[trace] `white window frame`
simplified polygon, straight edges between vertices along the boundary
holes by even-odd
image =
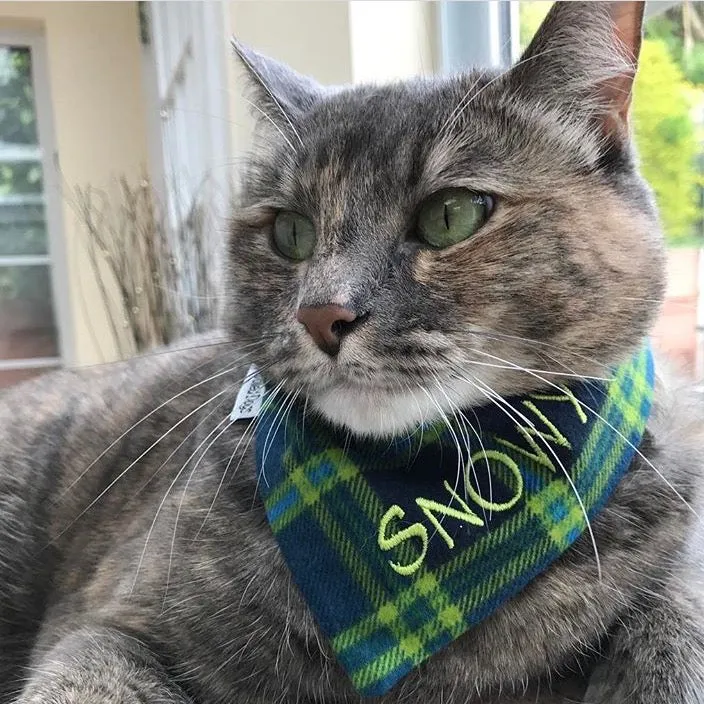
[[[37,255],[9,255],[0,257],[0,265],[30,266],[41,265],[48,267],[51,286],[53,312],[57,333],[58,356],[54,357],[43,357],[0,360],[0,372],[21,369],[37,369],[66,366],[74,363],[74,355],[65,242],[63,230],[62,191],[58,168],[58,154],[56,150],[48,64],[43,33],[25,30],[1,30],[0,32],[0,45],[11,45],[29,48],[31,57],[31,67],[39,145],[38,150],[42,167],[43,201],[47,233],[47,254]]]
[[[230,133],[227,100],[225,56],[226,38],[223,27],[227,25],[227,4],[221,0],[166,0],[148,4],[159,113],[161,117],[161,169],[171,225],[174,229],[188,216],[195,195],[206,175],[217,196],[215,206],[225,206],[229,189],[229,174],[225,165],[230,153]]]
[[[212,304],[206,304],[190,266],[199,249],[204,250],[212,261],[207,273],[214,284],[220,276],[218,253],[222,246],[227,212],[231,197],[231,125],[229,117],[226,60],[229,38],[226,32],[229,26],[228,3],[223,0],[165,0],[147,4],[150,42],[145,50],[147,102],[151,113],[148,119],[153,140],[159,142],[150,146],[153,162],[151,170],[157,194],[162,198],[173,255],[181,274],[174,297],[189,309],[186,316],[196,319]],[[190,219],[194,216],[207,218],[201,240],[185,237]]]
[[[518,2],[514,0],[510,2],[503,0],[481,0],[473,2],[467,2],[459,0],[446,0],[438,4],[438,16],[441,68],[444,73],[452,73],[474,68],[507,68],[518,56]]]

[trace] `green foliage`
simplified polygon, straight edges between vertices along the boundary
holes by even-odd
[[[531,0],[519,2],[519,42],[522,50],[526,48],[542,22],[553,3],[549,0]]]
[[[704,37],[701,32],[704,28],[704,3],[688,2],[688,15],[683,14],[683,2],[653,17],[646,23],[645,34],[648,39],[659,39],[665,43],[672,57],[682,69],[687,80],[696,85],[704,85]],[[685,50],[685,31],[690,37],[687,50]]]
[[[43,307],[52,299],[50,284],[49,269],[44,266],[2,266],[0,270],[0,303],[9,300],[21,300],[28,301]]]
[[[31,78],[31,57],[28,49],[17,47],[5,47],[0,50],[0,136],[2,141],[14,144],[37,144],[37,133],[34,103],[34,95]]]
[[[682,69],[673,58],[666,41],[659,39],[644,39],[641,51],[640,67],[634,90],[632,116],[636,142],[640,155],[642,172],[653,188],[660,211],[666,237],[670,243],[675,244],[690,240],[694,236],[702,215],[699,199],[699,191],[702,181],[697,162],[700,146],[696,129],[692,119],[694,88],[686,79]]]
[[[38,139],[31,70],[31,55],[28,49],[20,47],[2,47],[0,51],[0,142],[12,145],[31,146],[38,144]],[[2,162],[0,166],[0,195],[42,193],[41,167],[38,163],[16,162]]]

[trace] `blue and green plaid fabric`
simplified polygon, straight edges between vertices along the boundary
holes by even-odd
[[[295,405],[288,409],[264,403],[257,431],[258,485],[273,532],[299,588],[357,690],[366,696],[382,695],[412,669],[491,614],[520,591],[573,544],[602,507],[627,469],[641,440],[650,411],[654,375],[651,351],[647,347],[616,370],[610,383],[584,382],[474,409],[452,419],[450,427],[426,426],[410,436],[382,442],[353,439]]]

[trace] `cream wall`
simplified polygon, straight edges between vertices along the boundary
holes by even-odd
[[[16,28],[41,31],[45,38],[55,142],[64,194],[62,208],[68,291],[67,296],[71,333],[66,345],[70,364],[87,364],[114,359],[116,354],[97,287],[91,271],[74,212],[66,202],[72,187],[89,185],[109,191],[118,175],[135,181],[140,177],[147,162],[146,112],[143,97],[137,2],[0,2],[0,30]]]
[[[324,84],[348,84],[353,80],[350,26],[348,2],[322,2],[315,0],[261,0],[254,2],[245,0],[230,2],[227,7],[231,33],[245,43],[267,55],[284,62],[299,72],[313,77]],[[240,68],[233,59],[228,62],[230,120],[233,124],[232,142],[236,157],[246,151],[251,143],[252,120],[249,107],[242,97],[245,82]]]

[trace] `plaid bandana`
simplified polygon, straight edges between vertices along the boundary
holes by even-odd
[[[364,696],[383,695],[408,672],[501,607],[568,549],[587,527],[585,514],[591,519],[599,512],[628,468],[643,435],[650,410],[654,376],[651,352],[647,347],[617,369],[610,383],[585,382],[497,402],[454,417],[448,425],[425,426],[410,436],[389,441],[356,439],[291,405],[263,404],[256,436],[258,484],[270,525],[297,584],[357,690]]]

